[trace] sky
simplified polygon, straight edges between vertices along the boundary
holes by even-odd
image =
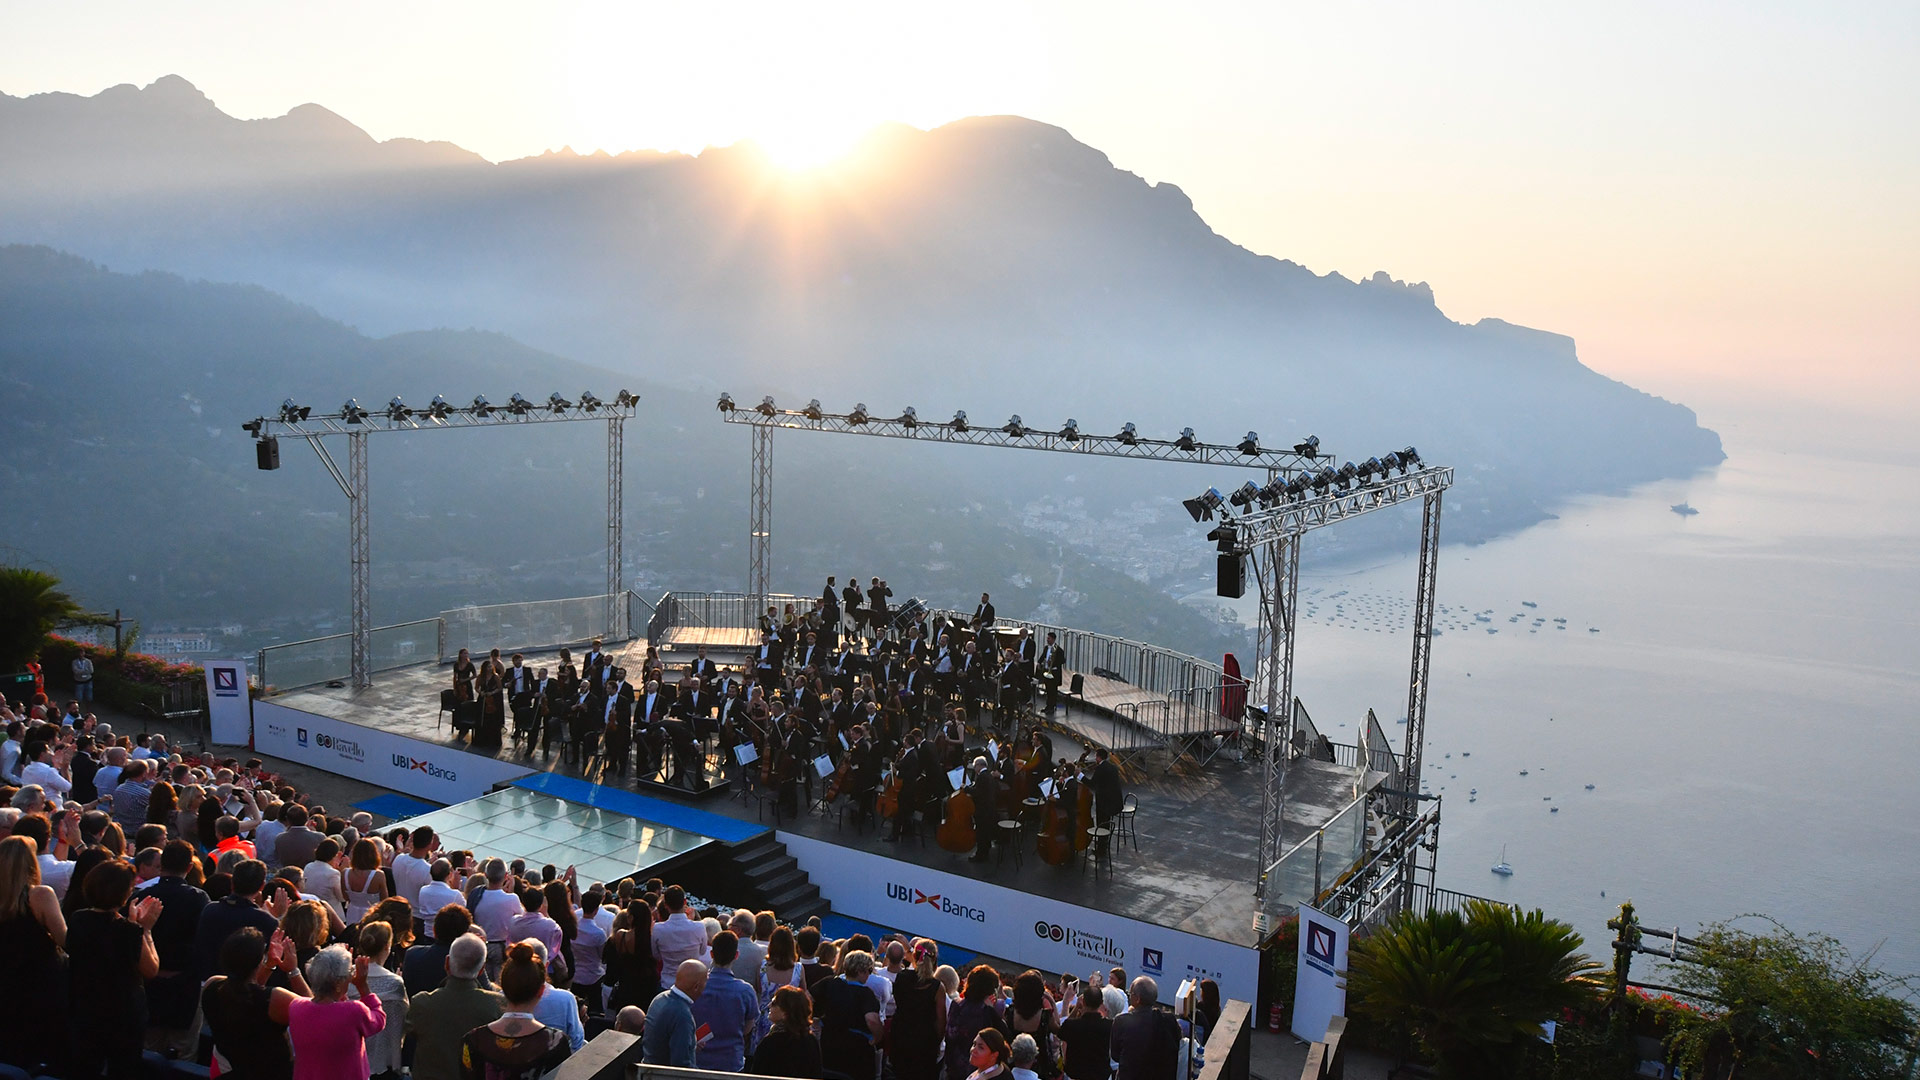
[[[969,115],[1012,113],[1059,125],[1147,180],[1178,184],[1217,232],[1253,250],[1357,278],[1378,271],[1432,285],[1442,310],[1463,322],[1491,316],[1572,335],[1589,366],[1675,400],[1806,399],[1903,418],[1920,408],[1920,4],[1911,3],[1371,3],[828,3],[328,3],[0,3],[0,93],[78,92],[182,74],[231,115],[262,118],[317,101],[377,136],[447,139],[499,161],[555,148],[699,150],[752,137],[794,167],[825,167],[866,128],[888,121],[928,128]]]

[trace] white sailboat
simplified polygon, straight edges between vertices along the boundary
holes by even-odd
[[[1503,876],[1511,876],[1514,872],[1506,857],[1506,847],[1504,844],[1502,850],[1501,860],[1491,868],[1491,872]]]

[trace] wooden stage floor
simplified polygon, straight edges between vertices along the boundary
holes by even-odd
[[[1261,805],[1260,762],[1218,758],[1203,768],[1184,758],[1167,767],[1167,755],[1156,753],[1128,771],[1126,790],[1137,798],[1138,852],[1130,845],[1116,849],[1113,874],[1095,876],[1077,863],[1049,867],[1027,849],[1018,868],[1010,861],[977,865],[928,841],[882,842],[878,830],[859,831],[850,819],[842,828],[836,815],[807,814],[778,823],[780,828],[839,844],[1225,941],[1252,945],[1253,887]],[[377,674],[373,687],[356,695],[345,688],[314,687],[279,694],[275,703],[473,752],[437,719],[439,691],[450,683],[450,669],[436,663]],[[1355,770],[1305,761],[1289,770],[1285,840],[1289,845],[1311,835],[1357,795]],[[631,777],[609,776],[508,746],[487,756],[662,798],[671,797],[657,787],[643,787]],[[688,805],[744,821],[775,825],[770,813],[737,791],[699,801],[686,795]],[[1105,718],[1075,701],[1055,723],[1055,756],[1077,756],[1069,735],[1076,726],[1106,724]],[[529,666],[552,665],[552,654],[526,655]]]

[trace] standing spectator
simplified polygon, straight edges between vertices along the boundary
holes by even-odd
[[[967,1065],[972,1071],[966,1074],[968,1080],[994,1080],[1008,1075],[1008,1045],[1003,1033],[993,1028],[984,1028],[962,1049]]]
[[[507,935],[509,941],[532,939],[540,942],[545,951],[545,959],[549,960],[558,955],[562,941],[562,933],[559,924],[546,914],[546,894],[538,886],[526,885],[520,889],[519,898],[523,910],[509,921]]]
[[[924,938],[913,941],[913,965],[899,972],[894,984],[895,1013],[888,1034],[888,1053],[897,1080],[938,1080],[940,1069],[940,1043],[947,1026],[947,999],[943,988],[935,977],[938,960],[938,949],[934,942]]]
[[[48,800],[56,804],[63,803],[74,785],[69,777],[67,764],[71,754],[71,749],[57,749],[52,740],[38,744],[38,752],[32,752],[32,759],[20,769],[23,784],[36,784],[42,788]]]
[[[1043,1080],[1041,1075],[1037,1070],[1041,1052],[1040,1046],[1033,1035],[1024,1032],[1015,1036],[1010,1045],[1009,1054],[1010,1069],[1012,1080]]]
[[[975,1036],[984,1030],[991,1030],[999,1034],[1004,1052],[1004,1021],[992,1000],[1000,986],[998,972],[985,965],[976,965],[967,972],[961,1000],[948,1010],[946,1047],[948,1077],[966,1076],[969,1066],[969,1057]]]
[[[134,872],[131,864],[115,859],[92,868],[83,885],[86,907],[73,913],[64,945],[69,959],[70,1000],[75,1004],[71,1058],[74,1076],[97,1077],[104,1068],[113,1080],[135,1080],[140,1076],[144,1034],[148,1021],[144,981],[159,973],[159,960],[150,931],[162,912],[161,900],[149,896],[133,906],[131,919],[121,914],[133,892]]]
[[[697,1047],[696,1062],[698,1068],[726,1072],[739,1072],[743,1069],[749,1039],[753,1036],[759,1013],[759,996],[753,985],[738,978],[730,967],[737,957],[738,939],[733,932],[722,930],[710,944],[713,965],[702,993],[691,1008],[697,1024],[709,1031],[709,1040]]]
[[[95,672],[93,661],[84,652],[75,657],[71,664],[71,671],[76,697],[82,701],[94,701],[93,681]]]
[[[510,920],[525,909],[515,894],[508,890],[509,880],[506,864],[498,858],[489,858],[483,865],[484,888],[478,892],[477,899],[470,897],[468,905],[473,921],[488,941],[488,974],[496,978],[505,957]]]
[[[387,1022],[382,1003],[366,981],[371,962],[365,957],[355,959],[344,945],[334,945],[319,951],[307,965],[306,977],[313,997],[294,1001],[289,1006],[289,1034],[295,1058],[294,1080],[369,1080],[369,1068],[364,1039],[382,1030]],[[348,999],[349,988],[358,994],[357,999]]]
[[[260,906],[260,900],[267,878],[267,866],[260,861],[243,859],[232,870],[229,891],[219,899],[204,906],[200,914],[194,938],[192,967],[196,979],[203,979],[217,972],[220,947],[232,932],[244,926],[252,926],[268,937],[278,928],[278,919],[286,913],[287,905],[284,900],[269,900],[267,909]]]
[[[726,927],[736,935],[738,952],[732,966],[734,975],[738,978],[757,987],[759,970],[765,958],[765,945],[753,937],[756,920],[754,914],[743,909],[737,909],[730,918]]]
[[[462,933],[442,939],[436,947],[445,947],[444,982],[437,988],[412,997],[406,1027],[417,1038],[411,1075],[414,1080],[461,1080],[461,1053],[467,1033],[499,1019],[505,1005],[500,993],[480,987],[478,980],[486,964],[486,941],[476,934]],[[443,909],[437,918],[445,919],[454,909]]]
[[[418,901],[413,908],[430,932],[437,913],[449,906],[461,906],[465,913],[464,900],[460,892],[450,884],[453,868],[451,861],[445,857],[434,859],[430,869],[431,880],[419,890]]]
[[[685,909],[686,899],[684,890],[678,884],[665,889],[663,904],[668,914],[665,921],[654,927],[652,933],[652,948],[660,966],[660,971],[677,970],[682,962],[692,959],[706,962],[709,956],[707,931],[703,923],[690,919]]]
[[[286,806],[263,789],[257,798],[262,820],[253,832],[252,839],[256,849],[255,857],[271,862],[278,858],[276,849],[278,838],[284,833],[286,826],[280,818]]]
[[[471,929],[471,919],[464,906],[456,902],[438,910],[429,924],[433,934],[432,940],[409,948],[402,962],[402,974],[408,995],[412,998],[441,986],[446,978],[447,964],[453,943]]]
[[[844,1074],[854,1080],[876,1080],[875,1045],[882,1031],[879,998],[867,982],[873,968],[871,953],[852,949],[842,960],[840,976],[821,980],[812,989],[814,1009],[819,1017],[823,1063],[826,1068]]]
[[[1059,1035],[1065,1045],[1064,1070],[1069,1080],[1108,1080],[1111,1072],[1109,1053],[1113,1022],[1101,1014],[1102,998],[1098,988],[1088,985],[1083,988],[1070,1016],[1061,1026]]]
[[[603,955],[606,970],[605,981],[614,985],[608,1004],[609,1011],[616,1012],[629,1005],[645,1008],[659,992],[661,969],[653,951],[651,938],[654,927],[651,908],[641,899],[634,899],[617,921]]]
[[[147,822],[147,810],[153,784],[149,762],[141,759],[127,761],[119,776],[119,782],[112,791],[111,802],[113,820],[125,830],[137,830]]]
[[[0,999],[8,1003],[0,1012],[0,1062],[35,1072],[44,1064],[52,1064],[56,1073],[65,1056],[64,1035],[67,1023],[67,997],[63,990],[58,950],[66,943],[67,926],[53,889],[40,883],[39,865],[33,840],[15,835],[0,841],[0,959]]]
[[[328,836],[315,848],[313,858],[301,869],[307,892],[323,902],[345,921],[346,915],[346,902],[340,865],[343,861],[341,847],[338,841]]]
[[[1047,998],[1045,985],[1041,975],[1036,970],[1028,970],[1016,978],[1012,998],[1004,1017],[1008,1031],[1016,1035],[1031,1035],[1038,1054],[1037,1061],[1023,1063],[1015,1061],[1016,1070],[1023,1065],[1050,1079],[1058,1075],[1051,1049],[1051,1037],[1057,1033],[1057,1016]]]
[[[406,900],[420,911],[420,891],[433,879],[431,870],[437,838],[431,827],[422,825],[412,831],[409,850],[395,857],[392,864],[394,894]]]
[[[574,968],[569,988],[585,1008],[589,1016],[602,1016],[602,985],[605,973],[603,954],[609,935],[597,918],[602,893],[597,885],[582,896],[580,908],[575,913],[576,930],[572,946]]]
[[[797,987],[783,985],[777,989],[768,1008],[771,1024],[770,1030],[755,1049],[749,1068],[753,1074],[765,1076],[820,1078],[824,1072],[819,1044],[810,1030],[811,1004],[805,992]]]
[[[315,850],[326,836],[309,827],[309,810],[304,806],[294,802],[282,810],[280,819],[284,829],[276,839],[270,856],[275,866],[304,866],[313,860]]]
[[[220,947],[220,974],[209,980],[199,999],[215,1048],[228,1065],[222,1074],[247,1080],[292,1080],[293,1064],[286,1034],[291,1003],[307,996],[307,985],[296,963],[295,950],[282,934],[269,940],[250,926],[234,932]],[[292,989],[266,986],[266,977],[275,972],[288,981]]]
[[[647,1020],[642,1042],[644,1063],[691,1068],[695,1066],[697,1036],[692,1007],[703,991],[708,978],[707,966],[699,960],[689,959],[681,962],[676,970],[673,986],[657,995],[647,1009]]]
[[[546,1026],[563,1033],[571,1051],[577,1051],[584,1045],[585,1035],[577,999],[554,984],[551,975],[551,958],[544,944],[532,937],[515,943],[532,946],[535,958],[549,974],[547,984],[539,996],[533,1008],[534,1018]]]
[[[343,874],[343,889],[346,900],[345,922],[358,923],[368,912],[387,897],[388,882],[382,869],[380,849],[373,839],[362,839],[353,844],[349,867]],[[288,837],[282,837],[283,845]]]
[[[15,719],[7,724],[5,742],[0,744],[0,782],[18,786],[21,782],[19,773],[24,747],[25,722]]]
[[[368,921],[360,926],[355,945],[355,956],[367,961],[365,984],[378,1000],[386,1017],[385,1026],[378,1032],[365,1037],[365,1051],[371,1076],[380,1080],[397,1080],[403,1065],[402,1046],[408,999],[402,979],[386,967],[394,942],[394,929],[388,922]]]
[[[172,840],[159,852],[159,875],[142,890],[140,895],[157,899],[163,909],[151,932],[159,960],[159,972],[145,984],[150,1023],[158,1032],[159,1049],[171,1048],[184,1056],[189,1055],[199,1035],[193,1028],[193,1009],[200,982],[194,966],[193,951],[200,915],[210,901],[205,892],[185,880],[195,861],[192,846],[183,840]]]
[[[507,1009],[494,1021],[467,1033],[461,1043],[461,1080],[536,1080],[571,1055],[571,1049],[564,1033],[535,1019],[532,1014],[546,987],[545,969],[530,943],[515,943],[508,949],[502,963],[501,986]]]
[[[27,813],[16,822],[11,835],[25,838],[33,842],[38,853],[39,881],[53,890],[54,895],[64,901],[76,864],[65,857],[73,840],[77,840],[77,821],[65,811],[58,811],[52,821],[40,813]]]
[[[1181,1036],[1178,1023],[1172,1016],[1157,1009],[1157,983],[1150,977],[1142,975],[1133,980],[1129,988],[1129,1007],[1126,1014],[1114,1020],[1108,1051],[1116,1066],[1115,1080],[1173,1080],[1176,1074]]]

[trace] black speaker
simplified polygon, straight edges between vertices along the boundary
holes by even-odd
[[[1238,553],[1223,553],[1217,557],[1217,595],[1224,597],[1239,598],[1245,594],[1246,556]]]
[[[259,470],[277,470],[280,466],[280,457],[277,438],[269,436],[256,440],[257,466]]]

